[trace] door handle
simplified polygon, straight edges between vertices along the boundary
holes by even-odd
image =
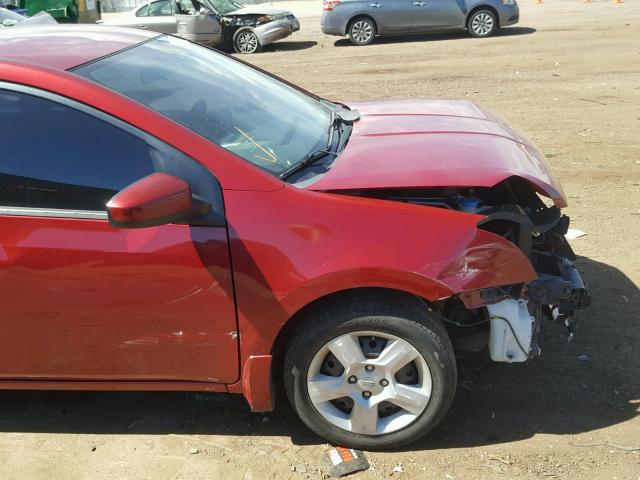
[[[144,24],[141,24],[137,25],[137,28],[146,28],[144,29],[148,28],[148,26]]]
[[[423,7],[427,4],[425,2],[417,1],[418,2],[414,2],[413,5],[419,7]]]
[[[382,4],[380,3],[371,3],[370,6],[374,8],[381,8],[382,6]]]

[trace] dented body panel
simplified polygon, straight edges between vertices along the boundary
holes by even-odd
[[[405,291],[433,301],[465,291],[532,280],[537,277],[528,260],[517,247],[497,235],[475,228],[480,216],[434,208],[377,200],[307,191],[287,187],[279,191],[268,193],[230,191],[225,194],[241,336],[241,352],[245,360],[250,355],[270,353],[275,337],[289,318],[306,305],[329,294],[354,288],[377,287]]]
[[[548,197],[560,208],[567,206],[567,198],[544,156],[525,136],[470,101],[416,100],[349,102],[349,106],[358,110],[361,115],[360,121],[356,123],[348,145],[327,174],[309,187],[315,190],[329,190],[434,187],[491,187],[511,177],[520,177],[531,183],[539,193]]]

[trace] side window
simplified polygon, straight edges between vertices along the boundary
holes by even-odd
[[[136,17],[145,17],[149,16],[149,6],[148,4],[143,6],[136,11]]]
[[[196,9],[191,0],[179,0],[176,5],[177,7],[178,13],[185,14],[191,14],[196,12]]]
[[[21,93],[6,92],[0,92],[0,131],[12,134],[4,136],[0,160],[0,203],[4,206],[104,211],[106,202],[119,190],[139,179],[155,171],[151,149],[146,143],[128,133],[85,113],[49,100]]]
[[[26,93],[0,90],[0,129],[3,133],[3,140],[0,146],[0,207],[22,207],[40,209],[56,209],[78,211],[105,211],[108,200],[120,190],[134,182],[154,172],[159,171],[175,175],[189,182],[193,193],[212,204],[212,215],[218,215],[217,220],[223,219],[222,194],[215,177],[199,163],[171,147],[130,127],[131,133],[111,123],[67,105]]]
[[[171,3],[171,0],[158,0],[160,1],[152,2],[149,6],[149,11],[148,16],[169,16],[173,15]]]

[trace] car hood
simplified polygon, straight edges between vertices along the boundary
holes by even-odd
[[[292,13],[290,11],[280,8],[270,6],[260,5],[254,5],[252,6],[247,6],[229,13],[225,14],[225,16],[232,15],[246,15],[250,14],[257,15],[289,15]]]
[[[356,123],[346,147],[326,174],[307,188],[311,190],[336,191],[342,190],[433,187],[491,187],[512,176],[520,177],[530,182],[539,193],[552,199],[559,208],[567,205],[566,196],[543,154],[520,132],[495,115],[470,101],[424,100],[348,102],[349,108],[360,110],[361,118]]]

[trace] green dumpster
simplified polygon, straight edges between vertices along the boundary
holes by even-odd
[[[20,6],[27,10],[27,15],[31,16],[43,11],[47,12],[55,18],[59,23],[94,23],[101,18],[97,0],[20,0]]]

